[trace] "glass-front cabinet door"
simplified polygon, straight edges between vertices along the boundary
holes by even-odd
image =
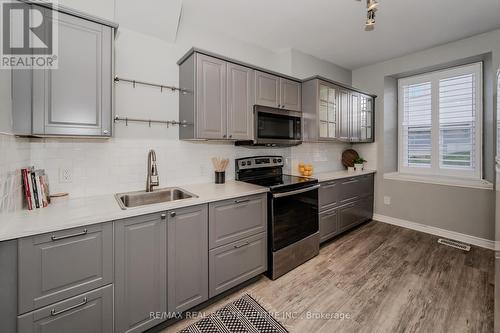
[[[360,117],[359,121],[360,131],[360,142],[373,142],[374,138],[374,123],[373,125],[374,118],[374,114],[373,97],[366,95],[360,94]]]
[[[320,82],[319,89],[319,138],[323,140],[331,140],[337,137],[336,129],[337,121],[337,108],[336,99],[337,89],[334,87]]]

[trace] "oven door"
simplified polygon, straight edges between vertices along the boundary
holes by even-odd
[[[318,198],[318,192],[319,184],[315,185],[286,192],[275,193],[271,194],[271,247],[273,252],[279,250],[319,231]]]
[[[255,111],[255,122],[254,126],[255,132],[255,143],[260,144],[297,145],[302,143],[302,139],[301,119],[302,115],[301,112],[283,110],[279,110],[271,108],[256,106]]]

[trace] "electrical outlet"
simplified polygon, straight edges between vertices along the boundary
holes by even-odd
[[[391,203],[391,197],[389,196],[384,196],[384,204],[386,205],[390,205]]]
[[[59,182],[62,183],[71,183],[72,181],[72,179],[73,171],[71,167],[61,167],[59,170]]]

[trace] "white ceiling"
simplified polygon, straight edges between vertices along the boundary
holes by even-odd
[[[183,13],[182,24],[195,25],[203,29],[226,34],[243,41],[274,50],[293,48],[350,69],[386,60],[498,28],[500,28],[500,0],[381,0],[377,14],[375,31],[365,33],[363,25],[366,14],[366,1],[351,0],[183,0]]]

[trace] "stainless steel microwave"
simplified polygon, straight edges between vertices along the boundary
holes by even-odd
[[[302,144],[302,113],[300,112],[273,108],[255,105],[254,108],[254,141],[238,142],[237,145],[277,146],[290,146]]]

